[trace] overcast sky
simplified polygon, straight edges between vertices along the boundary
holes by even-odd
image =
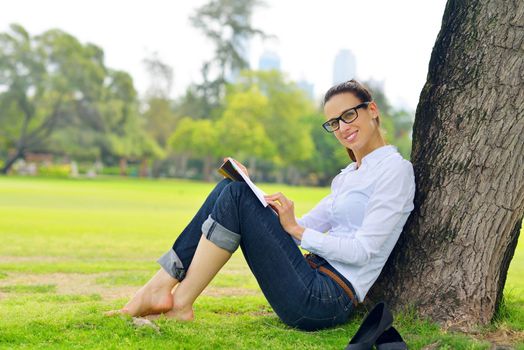
[[[250,44],[250,60],[252,68],[257,68],[260,54],[268,49],[280,54],[282,70],[293,80],[306,79],[315,85],[315,95],[320,96],[331,86],[333,63],[336,53],[341,49],[350,49],[356,57],[357,77],[364,80],[371,79],[382,81],[387,95],[394,105],[415,109],[426,78],[431,51],[440,28],[446,0],[369,0],[365,1],[343,0],[266,0],[267,7],[258,9],[253,18],[253,25],[278,38],[267,42],[256,40]],[[199,80],[201,63],[212,54],[212,46],[201,34],[191,27],[188,17],[196,7],[206,2],[202,0],[187,1],[167,0],[74,0],[3,0],[0,15],[0,31],[6,31],[11,22],[22,24],[33,36],[51,28],[59,28],[73,35],[83,42],[91,42],[103,48],[108,66],[131,73],[139,93],[145,92],[150,83],[141,60],[156,51],[162,60],[173,67],[175,76],[173,96],[179,96],[190,82]]]

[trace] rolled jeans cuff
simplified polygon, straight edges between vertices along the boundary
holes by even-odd
[[[184,268],[182,263],[180,259],[176,254],[173,249],[171,249],[160,257],[157,261],[168,274],[179,281],[182,281],[185,277],[186,273],[186,269]]]
[[[221,225],[216,221],[209,215],[202,225],[202,233],[208,240],[212,242],[219,247],[226,250],[231,253],[234,253],[238,247],[240,243],[241,235],[230,230]]]

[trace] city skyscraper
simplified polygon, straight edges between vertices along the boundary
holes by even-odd
[[[259,58],[258,69],[262,71],[274,70],[281,71],[281,62],[280,57],[275,51],[265,50]],[[295,82],[298,87],[305,92],[305,93],[310,99],[314,99],[314,84],[311,83],[304,78],[302,78]]]
[[[341,49],[336,55],[333,67],[333,85],[355,78],[356,72],[356,58],[350,50],[346,49]]]
[[[272,70],[270,69],[280,70],[281,68],[280,58],[278,54],[272,51],[264,51],[260,57],[259,60],[258,66],[259,70]]]
[[[314,97],[314,84],[313,84],[308,81],[304,79],[302,79],[297,82],[297,86],[305,92],[310,99],[313,99]]]

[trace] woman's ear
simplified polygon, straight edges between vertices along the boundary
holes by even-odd
[[[373,119],[377,119],[379,116],[379,109],[377,103],[373,101],[369,104],[368,108],[370,109],[371,113]]]

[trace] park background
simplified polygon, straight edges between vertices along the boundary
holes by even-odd
[[[48,2],[45,9],[61,9],[68,19],[60,29],[53,20],[57,10],[33,22],[15,15],[27,10],[35,16],[43,11],[36,2],[11,3],[12,13],[0,15],[1,32],[0,41],[0,167],[6,176],[0,178],[0,285],[0,347],[55,348],[87,347],[92,348],[152,347],[199,348],[211,347],[342,348],[358,325],[359,317],[345,327],[309,334],[288,329],[272,314],[240,254],[236,254],[196,306],[197,321],[189,326],[161,320],[158,328],[135,328],[130,320],[102,318],[102,311],[121,305],[158,267],[153,261],[168,248],[220,176],[215,171],[224,156],[231,155],[248,165],[252,177],[268,192],[281,191],[297,203],[297,214],[303,214],[327,194],[330,181],[350,160],[335,138],[322,130],[321,94],[333,83],[355,77],[369,86],[380,108],[387,141],[395,145],[406,159],[410,158],[414,112],[445,3],[437,9],[406,1],[391,11],[400,15],[403,7],[415,7],[422,14],[433,12],[432,17],[396,21],[398,41],[387,40],[386,2],[376,2],[367,8],[334,2],[323,8],[317,1],[312,9],[323,12],[323,21],[298,21],[292,31],[282,32],[283,39],[279,44],[279,25],[270,23],[272,2],[264,7],[250,1],[203,1],[171,13],[185,16],[182,33],[158,32],[164,44],[179,34],[190,41],[175,46],[178,54],[191,60],[172,66],[169,51],[156,46],[128,53],[116,44],[105,46],[80,39],[97,25],[96,15],[84,16],[91,25],[77,36],[72,18],[81,18],[82,11],[60,2]],[[505,290],[505,302],[493,324],[469,335],[445,330],[408,312],[397,315],[399,327],[413,349],[433,344],[435,348],[482,349],[498,343],[522,347],[524,316],[523,244],[519,245],[512,261]],[[434,26],[432,36],[411,38],[414,28]],[[110,53],[120,50],[120,55],[134,57],[129,71]],[[156,2],[142,15],[153,17],[167,12],[154,7],[168,4]],[[289,16],[312,8],[287,4],[283,11]],[[303,43],[291,56],[287,38]],[[374,19],[382,21],[382,32],[370,32]],[[132,41],[121,26],[117,31],[120,41]],[[145,7],[134,2],[129,9],[134,15]],[[317,80],[311,71],[323,71],[324,78]],[[96,13],[103,19],[116,10]],[[399,57],[411,70],[394,63]],[[250,50],[259,50],[260,56],[254,59]],[[87,13],[97,6],[83,4]],[[335,43],[338,47],[322,46],[323,42]],[[293,71],[305,61],[302,71]],[[418,55],[409,55],[414,46]],[[341,16],[346,11],[353,16]]]

